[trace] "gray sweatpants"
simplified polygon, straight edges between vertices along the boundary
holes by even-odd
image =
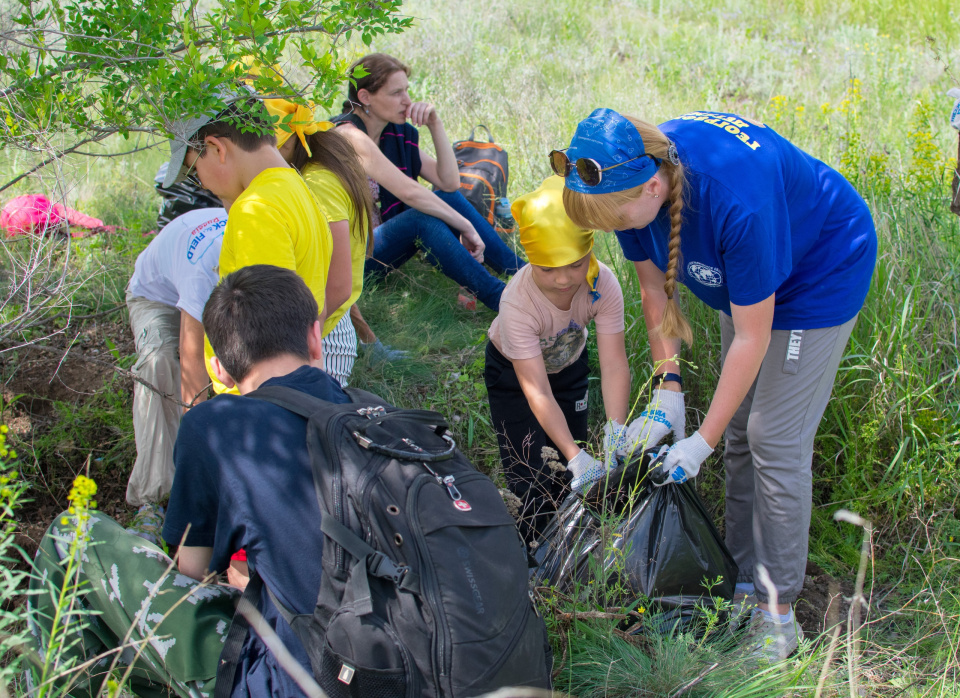
[[[814,438],[830,396],[843,351],[855,323],[856,317],[841,326],[809,330],[775,330],[757,378],[725,431],[726,509],[726,542],[740,569],[740,582],[754,581],[759,600],[767,603],[769,594],[755,579],[755,564],[764,564],[776,588],[779,603],[794,603],[802,588],[808,551],[808,538],[812,501],[812,461]],[[732,318],[721,311],[722,363],[735,335]]]
[[[133,422],[137,456],[128,484],[126,495],[127,503],[136,506],[159,502],[169,494],[174,473],[173,448],[177,435],[181,413],[181,406],[138,383],[134,383]],[[143,298],[128,295],[126,301],[138,356],[137,362],[132,369],[135,374],[164,393],[180,398],[180,369],[179,358],[180,312],[177,308]]]

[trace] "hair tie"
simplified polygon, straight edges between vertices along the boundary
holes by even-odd
[[[671,142],[668,147],[667,152],[667,157],[671,164],[675,166],[679,166],[681,164],[679,156],[678,151],[674,143]]]

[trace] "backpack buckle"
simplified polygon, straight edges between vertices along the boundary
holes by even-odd
[[[404,579],[409,571],[409,566],[403,565],[394,567],[396,571],[392,579],[396,585],[401,585]]]
[[[405,565],[396,565],[391,559],[381,552],[369,558],[368,571],[371,575],[393,581],[395,584],[400,585],[409,570],[409,566]]]

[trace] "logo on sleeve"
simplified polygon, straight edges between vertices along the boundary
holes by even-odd
[[[702,285],[710,287],[718,287],[722,286],[724,282],[722,273],[719,269],[697,262],[690,262],[687,266],[687,273]]]

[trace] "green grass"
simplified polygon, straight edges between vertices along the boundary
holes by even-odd
[[[697,109],[728,110],[760,118],[847,175],[870,202],[881,242],[874,284],[847,351],[818,439],[814,470],[816,505],[811,533],[811,559],[837,577],[852,579],[859,559],[861,532],[831,519],[841,505],[875,520],[877,531],[872,580],[883,589],[883,603],[870,614],[864,658],[857,664],[861,685],[876,694],[946,695],[958,693],[956,648],[960,610],[955,593],[944,593],[941,575],[960,572],[950,535],[957,536],[960,399],[956,312],[960,304],[960,227],[946,207],[946,171],[956,150],[956,134],[945,125],[951,103],[942,93],[957,83],[956,12],[949,3],[828,3],[493,2],[446,12],[442,3],[425,0],[407,6],[421,21],[417,29],[377,47],[410,61],[414,96],[437,103],[452,138],[463,137],[474,123],[487,123],[511,155],[511,196],[528,191],[549,173],[545,153],[568,142],[576,122],[598,106],[608,106],[656,121]],[[615,635],[579,628],[569,646],[578,653],[565,657],[559,686],[580,695],[671,695],[686,679],[664,668],[656,649],[631,647]],[[685,350],[689,406],[703,415],[719,375],[719,327],[714,313],[687,296],[684,306],[696,330],[696,346]],[[600,257],[618,271],[627,300],[628,350],[637,384],[650,370],[635,278],[610,237],[601,243]],[[823,646],[810,656],[813,674],[796,679],[808,689],[789,688],[792,665],[777,677],[751,683],[720,673],[716,685],[705,679],[692,695],[776,695],[812,692],[827,650]],[[717,516],[723,511],[722,467],[715,457],[699,478],[701,491]],[[826,696],[846,691],[849,679],[842,665],[826,679]],[[712,655],[700,650],[679,653],[690,665],[703,666]],[[485,416],[482,394],[459,398]],[[842,638],[833,663],[846,658],[847,639]]]
[[[960,619],[957,498],[960,491],[960,358],[957,311],[960,306],[960,220],[947,211],[948,170],[957,151],[957,135],[945,122],[953,102],[942,93],[960,83],[959,12],[952,3],[881,0],[826,2],[603,0],[595,2],[499,0],[473,4],[412,0],[404,10],[419,19],[415,29],[374,46],[410,63],[413,98],[434,101],[452,139],[464,138],[475,123],[486,123],[511,156],[511,199],[533,188],[548,174],[547,151],[567,144],[577,122],[599,105],[659,121],[696,109],[729,110],[763,120],[850,178],[871,205],[881,244],[873,286],[851,340],[818,436],[814,467],[815,502],[810,558],[836,577],[853,580],[859,558],[861,530],[832,520],[833,511],[845,506],[875,521],[876,535],[870,582],[876,589],[855,672],[866,694],[912,696],[960,695]],[[381,393],[398,404],[438,409],[451,419],[458,444],[494,478],[499,467],[483,385],[483,341],[493,313],[456,307],[456,287],[420,261],[366,289],[359,305],[382,341],[412,352],[416,359],[386,366],[359,359],[352,384]],[[682,636],[628,640],[598,621],[553,626],[559,664],[558,688],[580,695],[672,695],[720,658],[724,662],[684,695],[808,695],[820,677],[828,650],[826,637],[804,658],[756,675],[730,658],[721,644],[700,644]],[[165,153],[153,150],[127,157],[67,160],[62,171],[69,204],[131,233],[79,243],[72,264],[94,278],[75,296],[79,307],[91,312],[119,299],[158,203],[151,181]],[[122,465],[132,444],[103,433],[119,425],[130,404],[110,390],[82,407],[60,407],[59,432],[84,445],[68,458],[74,471],[87,452]],[[691,430],[708,405],[719,374],[719,329],[716,315],[690,296],[682,297],[697,340],[683,354]],[[600,236],[597,253],[620,277],[627,304],[627,347],[636,386],[651,373],[636,279],[611,236]],[[849,695],[848,637],[841,637],[826,675],[824,695]],[[722,464],[714,456],[698,478],[700,491],[719,520],[723,507]],[[52,172],[8,190],[9,196],[51,187]],[[24,166],[23,154],[0,153],[0,171],[13,174]],[[592,414],[600,425],[600,395],[593,380]],[[106,149],[117,153],[126,145],[116,139]]]

